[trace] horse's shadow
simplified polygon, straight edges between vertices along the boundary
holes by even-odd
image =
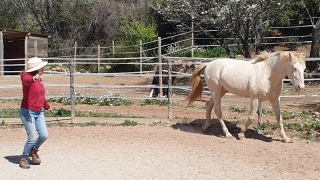
[[[172,125],[172,128],[187,132],[200,134],[209,135],[213,135],[219,137],[225,137],[224,133],[218,120],[216,119],[212,119],[210,127],[205,131],[207,132],[202,133],[202,125],[204,125],[205,121],[205,119],[196,119],[192,121],[187,123],[177,123]],[[254,131],[250,129],[248,129],[245,134],[245,137],[249,139],[255,139],[267,142],[271,142],[275,140],[271,137],[267,137]],[[235,121],[231,121],[231,122],[224,120],[225,123],[229,131],[232,135],[234,137],[239,140],[240,139],[238,135],[239,134],[241,130],[239,126],[239,123]]]
[[[19,164],[20,163],[21,155],[13,155],[11,156],[4,156],[4,158],[8,160],[10,162],[14,164]]]

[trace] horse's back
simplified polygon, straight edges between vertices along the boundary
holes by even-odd
[[[241,96],[246,97],[250,96],[248,87],[250,86],[250,83],[254,83],[251,81],[255,81],[257,74],[255,73],[256,69],[255,64],[250,61],[239,60],[231,59],[218,59],[208,63],[204,73],[208,88],[212,91],[216,91],[218,87],[219,88],[224,88],[228,92]]]

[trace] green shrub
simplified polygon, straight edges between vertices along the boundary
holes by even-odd
[[[122,123],[120,124],[123,126],[136,126],[137,124],[137,122],[128,120],[126,120]]]
[[[247,109],[239,106],[240,105],[233,105],[235,106],[230,106],[228,109],[232,112],[244,113],[247,112]]]
[[[169,103],[167,99],[146,99],[140,104],[143,105],[155,105],[164,106],[168,106]]]
[[[215,48],[199,49],[195,49],[194,54],[195,57],[206,58],[223,57],[227,57],[228,55],[225,50],[224,48],[220,47],[215,47]]]

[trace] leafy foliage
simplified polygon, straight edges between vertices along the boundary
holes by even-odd
[[[267,30],[275,21],[279,14],[288,13],[283,9],[291,4],[290,2],[283,0],[279,1],[273,0],[254,0],[232,1],[218,1],[206,0],[202,1],[186,0],[163,0],[154,4],[153,8],[169,21],[178,24],[183,31],[190,31],[190,24],[193,20],[195,24],[196,30],[209,29],[218,29],[218,34],[212,36],[220,38],[219,43],[227,52],[230,56],[234,56],[227,38],[233,38],[241,51],[241,54],[248,58],[251,57],[251,50],[255,48],[259,48],[263,39],[267,32]],[[252,47],[255,43],[256,47]]]
[[[93,95],[88,94],[84,94],[76,93],[74,101],[75,104],[90,104],[88,105],[98,104],[101,106],[111,106],[109,105],[118,106],[122,105],[129,106],[135,103],[134,102],[121,97],[121,95],[116,93],[112,93],[112,92],[107,95],[103,95],[99,97],[97,97]],[[70,105],[71,104],[71,100],[70,97],[61,96],[61,97],[48,98],[48,102],[54,102],[61,103],[66,105]]]
[[[116,49],[116,54],[121,54],[120,57],[140,57],[140,48],[145,49],[150,49],[156,46],[156,40],[157,38],[156,25],[153,23],[146,24],[148,23],[130,18],[123,17],[122,20],[123,25],[120,28],[124,38],[120,40]],[[139,71],[140,66],[138,65],[130,64],[130,62],[137,62],[137,58],[132,60],[115,60],[114,63],[116,64],[112,64],[110,70],[114,72],[126,72]],[[155,50],[151,51],[147,51],[143,56],[152,56],[156,55],[156,51]],[[150,67],[144,70],[150,70],[152,66],[148,66]],[[140,44],[148,42],[146,45]],[[155,43],[148,43],[153,41]],[[123,63],[129,63],[124,65]]]
[[[136,126],[137,124],[137,122],[135,121],[126,120],[122,123],[120,124],[123,126]]]

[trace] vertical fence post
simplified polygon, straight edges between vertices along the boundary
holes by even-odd
[[[194,16],[192,16],[191,27],[191,58],[194,58]]]
[[[140,75],[142,75],[142,41],[140,38]]]
[[[112,48],[113,58],[115,54],[115,43],[116,42],[112,41]]]
[[[37,41],[34,41],[34,57],[38,57],[38,53],[36,52],[38,52],[37,47]]]
[[[74,58],[70,60],[70,93],[71,109],[71,122],[72,124],[75,117],[75,100],[74,93],[75,95],[74,90],[74,80],[75,64],[77,52],[77,42],[75,42],[74,53]]]
[[[158,55],[159,71],[159,88],[160,92],[159,90],[159,95],[161,96],[163,95],[162,84],[162,62],[161,47],[161,37],[158,37]]]
[[[97,57],[98,61],[98,68],[97,66],[98,70],[98,73],[100,73],[100,45],[98,45],[98,53]]]
[[[172,92],[172,59],[169,59],[168,62],[169,63],[168,66],[168,77],[169,75],[168,84],[168,118],[171,122],[172,118],[172,98],[171,100]]]

